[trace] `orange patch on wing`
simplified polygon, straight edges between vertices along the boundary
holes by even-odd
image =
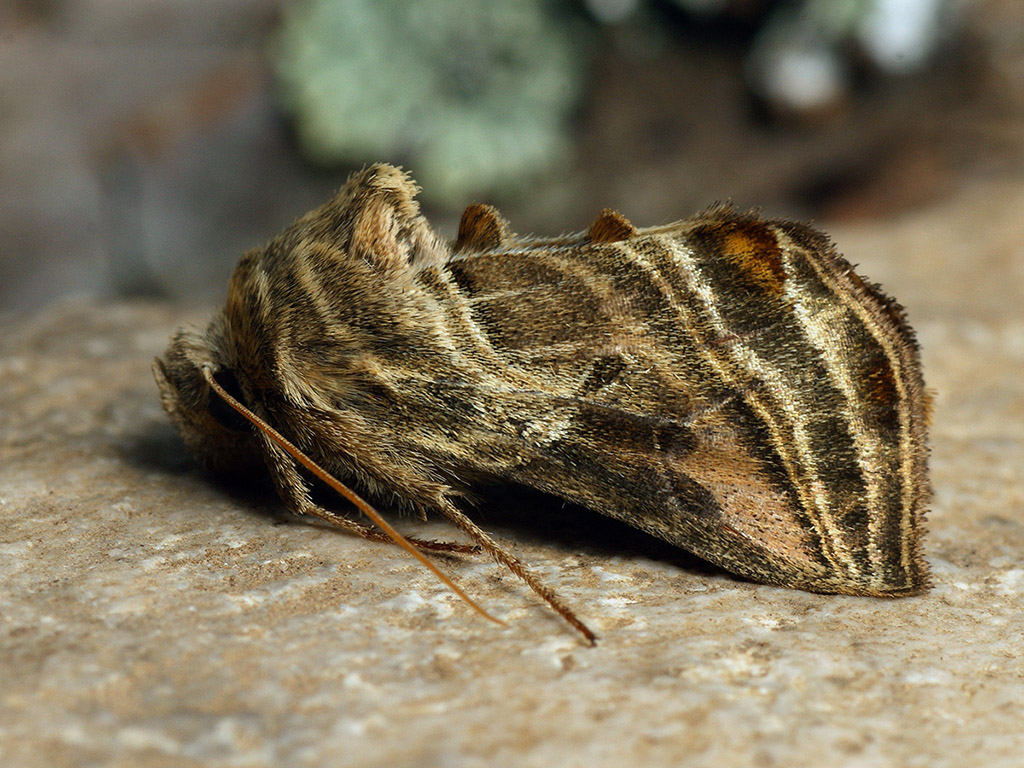
[[[736,267],[745,281],[753,284],[767,292],[780,294],[787,277],[783,264],[781,251],[775,234],[762,223],[753,221],[731,222],[722,227],[721,238],[721,245],[723,256]]]

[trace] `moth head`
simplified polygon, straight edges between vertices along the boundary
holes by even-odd
[[[163,358],[155,358],[152,370],[160,392],[162,406],[192,452],[214,471],[235,475],[242,475],[263,463],[257,441],[249,422],[211,389],[204,376],[204,368],[208,369],[219,384],[242,403],[247,403],[247,397],[221,346],[218,321],[216,319],[204,334],[189,328],[181,328],[172,338]]]

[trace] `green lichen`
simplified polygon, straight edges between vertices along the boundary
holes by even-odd
[[[272,53],[282,100],[294,116],[301,145],[311,158],[327,165],[398,159],[408,163],[428,193],[441,202],[460,203],[476,193],[511,193],[526,186],[530,179],[567,158],[566,121],[583,87],[582,55],[570,21],[542,0],[509,3],[484,0],[309,0],[288,6]]]

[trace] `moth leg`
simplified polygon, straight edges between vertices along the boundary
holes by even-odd
[[[385,533],[358,523],[321,507],[312,501],[308,485],[299,473],[288,452],[262,432],[265,457],[279,494],[290,510],[296,513],[316,516],[364,538],[379,540]],[[524,563],[503,548],[452,504],[441,492],[436,497],[436,506],[447,518],[471,537],[497,562],[505,566],[521,579],[562,618],[585,637],[591,645],[596,644],[597,635],[586,626],[552,589],[541,582]],[[473,547],[445,542],[431,542],[413,539],[406,539],[411,545],[421,548],[445,551],[474,551]],[[452,584],[446,581],[459,594],[485,615],[489,616]]]
[[[443,499],[437,504],[442,513],[453,523],[478,543],[480,547],[498,563],[506,567],[522,580],[543,600],[568,623],[583,635],[591,645],[596,645],[597,635],[578,618],[573,610],[566,605],[557,593],[538,579],[530,570],[528,566],[501,546],[447,499]]]
[[[327,522],[348,532],[373,541],[395,544],[394,540],[376,527],[360,523],[312,503],[299,514],[315,516]],[[476,554],[483,548],[479,545],[445,541],[425,540],[410,536],[403,537],[418,549],[427,551]]]
[[[264,445],[274,484],[280,497],[289,511],[296,515],[316,517],[349,533],[369,540],[394,544],[393,540],[378,528],[355,521],[344,515],[333,512],[313,502],[308,483],[300,474],[291,458],[272,441],[266,440]],[[421,550],[438,552],[475,554],[480,552],[482,547],[474,544],[420,539],[406,535],[406,540]]]

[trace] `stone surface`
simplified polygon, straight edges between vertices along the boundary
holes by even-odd
[[[922,341],[928,384],[937,391],[932,460],[935,494],[926,544],[935,586],[924,596],[894,601],[814,595],[744,583],[615,525],[533,497],[486,505],[474,515],[561,590],[603,637],[596,649],[586,648],[513,577],[480,558],[445,558],[443,566],[472,594],[509,624],[504,629],[481,620],[399,550],[284,518],[271,491],[227,487],[194,468],[160,410],[148,365],[180,321],[204,319],[163,305],[78,303],[2,318],[0,376],[0,764],[6,766],[496,766],[773,766],[1016,766],[1024,760],[1020,702],[1024,699],[1024,306],[1024,190],[991,184],[963,191],[943,205],[895,220],[831,230],[847,255],[906,304]],[[444,522],[403,520],[404,531],[444,538],[453,535]]]

